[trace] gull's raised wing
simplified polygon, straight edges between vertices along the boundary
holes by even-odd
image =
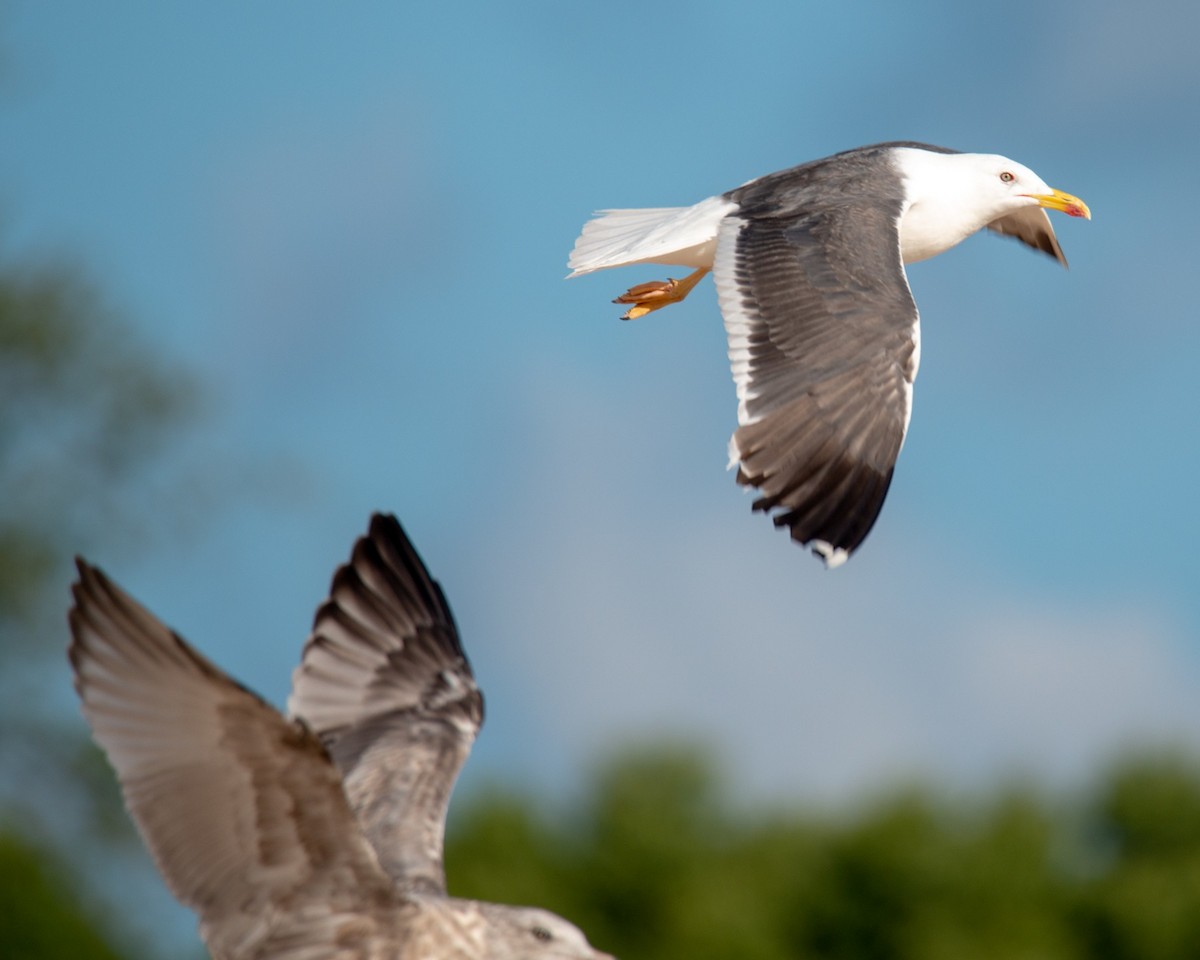
[[[384,868],[404,890],[444,893],[443,847],[445,818],[452,788],[482,722],[483,705],[445,598],[393,516],[374,515],[368,534],[355,544],[350,562],[336,571],[328,600],[319,609],[295,676],[288,708],[321,738],[342,773],[348,798]]]
[[[390,922],[380,910],[395,890],[363,836],[343,793],[340,776],[316,737],[241,686],[187,644],[94,567],[80,560],[69,621],[73,637],[69,653],[84,714],[117,774],[127,806],[171,891],[200,916],[202,934],[215,955],[323,958],[343,957],[346,929],[369,941]]]

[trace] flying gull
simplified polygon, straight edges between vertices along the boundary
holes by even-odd
[[[568,261],[573,277],[612,267],[649,263],[696,267],[688,278],[635,285],[614,302],[631,305],[622,319],[633,319],[683,299],[710,270],[714,276],[738,398],[738,427],[730,440],[730,465],[738,466],[737,481],[760,492],[753,505],[834,568],[844,562],[866,537],[882,507],[909,422],[920,353],[919,319],[903,265],[936,256],[986,226],[1067,264],[1045,210],[1090,218],[1088,207],[1078,198],[1054,189],[1024,165],[998,155],[969,154],[913,142],[894,142],[858,148],[768,175],[689,207],[602,210],[583,228]]]
[[[483,704],[446,601],[393,516],[376,515],[346,564],[337,571],[294,675],[288,719],[206,659],[82,558],[69,617],[73,639],[69,653],[85,717],[119,777],[127,806],[174,896],[199,914],[201,935],[217,960],[612,960],[590,946],[578,928],[548,911],[453,898],[446,893],[442,862],[444,825],[451,789],[482,722]]]

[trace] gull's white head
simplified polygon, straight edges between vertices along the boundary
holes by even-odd
[[[895,152],[895,163],[905,183],[906,201],[900,224],[900,235],[903,259],[909,263],[935,256],[991,223],[1026,208],[1040,207],[1090,219],[1090,210],[1079,198],[1050,187],[1028,167],[1003,156],[988,154],[943,153],[912,147],[900,147]]]
[[[1025,207],[1036,206],[1060,211],[1072,216],[1090,218],[1090,210],[1084,202],[1076,197],[1051,187],[1029,168],[1004,156],[985,154],[962,154],[953,156],[961,157],[965,166],[970,165],[977,184],[978,197],[992,200],[997,213],[987,221]]]

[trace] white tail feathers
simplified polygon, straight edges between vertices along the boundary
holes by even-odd
[[[651,263],[712,268],[718,223],[737,206],[722,197],[712,197],[690,207],[619,209],[599,211],[597,217],[586,224],[574,247],[568,261],[572,277],[602,269],[640,263]]]

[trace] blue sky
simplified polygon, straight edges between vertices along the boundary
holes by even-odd
[[[837,799],[918,773],[969,787],[1017,772],[1069,783],[1130,742],[1200,742],[1200,565],[1196,558],[1200,339],[1194,302],[1200,71],[1192,46],[1200,18],[1193,4],[1031,3],[976,6],[934,1],[913,4],[665,3],[438,5],[281,3],[17,3],[6,6],[0,181],[9,250],[71,252],[164,355],[193,368],[210,391],[210,418],[181,456],[216,471],[194,517],[153,517],[154,548],[127,561],[118,542],[93,558],[232,673],[280,704],[315,605],[373,508],[396,511],[448,593],[489,702],[489,720],[464,786],[500,778],[569,793],[592,758],[633,738],[677,733],[712,744],[749,798]],[[596,207],[687,204],[761,174],[862,143],[901,138],[1010,155],[1092,206],[1092,223],[1054,217],[1071,271],[999,238],[979,237],[909,272],[925,335],[912,427],[881,522],[849,565],[829,573],[756,515],[723,467],[737,411],[714,293],[707,282],[683,305],[626,325],[610,298],[655,270],[610,271],[564,284],[565,260],[579,227]]]

